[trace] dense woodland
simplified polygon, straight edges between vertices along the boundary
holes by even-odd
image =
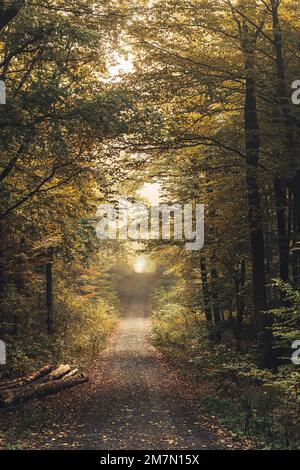
[[[146,182],[160,184],[165,202],[205,204],[205,246],[200,252],[188,252],[181,242],[144,244],[143,249],[156,263],[160,274],[152,296],[154,342],[189,381],[208,387],[202,398],[204,407],[222,418],[228,427],[270,446],[290,448],[299,446],[300,367],[291,363],[293,341],[300,340],[300,173],[299,106],[292,103],[293,83],[300,78],[300,20],[298,0],[172,0],[138,1],[54,0],[50,2],[13,0],[0,2],[0,77],[7,87],[7,103],[0,108],[1,141],[0,180],[0,303],[1,307],[0,336],[7,344],[8,365],[0,370],[4,377],[30,371],[50,360],[68,360],[87,363],[105,343],[123,308],[118,289],[130,269],[131,250],[125,243],[98,241],[95,232],[97,206],[103,201],[113,201],[121,191],[136,200],[136,190]],[[132,69],[111,80],[109,69],[120,57],[132,60]]]

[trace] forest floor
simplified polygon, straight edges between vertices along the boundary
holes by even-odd
[[[89,382],[71,390],[21,405],[8,412],[0,412],[0,429],[6,429],[5,436],[0,447],[8,449],[140,449],[150,450],[155,449],[248,449],[249,444],[232,437],[218,422],[216,418],[204,416],[197,401],[197,394],[190,385],[180,380],[174,371],[169,367],[164,358],[150,343],[150,322],[144,302],[139,299],[133,299],[106,349],[92,365]]]

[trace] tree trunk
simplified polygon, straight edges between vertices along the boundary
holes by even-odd
[[[299,150],[297,149],[295,132],[298,132],[298,126],[293,121],[290,108],[290,98],[287,90],[286,69],[282,45],[282,36],[281,27],[278,10],[280,3],[276,0],[272,0],[272,16],[273,26],[274,46],[276,58],[278,96],[283,116],[283,121],[285,132],[285,142],[288,158],[288,164],[292,172],[292,180],[290,184],[293,194],[293,200],[295,221],[293,229],[293,248],[297,246],[300,241],[300,179],[299,156]],[[300,277],[300,250],[293,249],[292,257],[293,263],[293,279],[297,287]]]
[[[208,283],[207,271],[206,262],[205,258],[202,257],[200,261],[201,276],[202,286],[203,295],[204,309],[206,320],[209,326],[211,326],[212,320],[212,315],[210,301],[210,295]]]
[[[3,293],[5,284],[4,267],[4,256],[5,252],[4,248],[5,244],[4,242],[5,238],[4,231],[4,223],[2,222],[0,222],[0,297]]]
[[[48,378],[48,380],[58,380],[65,376],[66,374],[70,373],[71,369],[71,366],[67,364],[68,365],[64,365],[62,364],[56,369],[52,372],[50,374]]]
[[[279,2],[276,0],[272,0],[272,16],[273,26],[274,46],[276,59],[277,79],[277,92],[283,115],[286,134],[286,146],[288,151],[290,163],[292,163],[294,157],[293,152],[294,144],[293,125],[290,110],[290,98],[287,91],[286,76],[285,64],[282,46],[282,38],[281,27],[278,12]]]
[[[211,287],[213,306],[213,314],[214,324],[216,325],[221,322],[221,317],[219,301],[218,288],[217,282],[218,278],[217,270],[214,268],[212,268],[211,273],[211,283],[212,289]]]
[[[4,239],[5,241],[4,230],[4,223],[0,221],[0,300],[3,300],[5,287],[5,261],[4,257],[5,253],[5,246]],[[0,338],[3,338],[5,331],[4,329],[5,321],[4,317],[3,312],[1,312],[0,317]]]
[[[0,392],[0,402],[4,405],[9,405],[18,402],[27,400],[31,398],[36,398],[40,397],[45,396],[52,393],[56,393],[65,389],[87,382],[88,378],[82,374],[81,376],[64,379],[43,383],[26,387],[20,390],[7,390]]]
[[[263,313],[267,308],[265,260],[265,249],[260,195],[258,179],[258,166],[260,151],[260,131],[258,122],[254,58],[253,39],[247,35],[244,45],[246,86],[246,93],[244,110],[245,128],[245,145],[247,169],[247,176],[246,174],[249,211],[249,220],[252,268],[253,299],[254,309],[254,325],[257,333],[260,339],[262,351],[262,364],[267,368],[273,368],[274,362],[272,347],[272,334],[270,329],[271,323],[271,317]]]
[[[23,387],[45,376],[46,376],[52,371],[53,367],[50,365],[46,365],[40,369],[26,376],[14,380],[6,381],[2,381],[0,384],[0,390],[13,389]]]
[[[300,172],[298,172],[294,178],[292,191],[293,197],[293,212],[292,210],[293,217],[293,221],[292,242],[291,251],[292,273],[293,284],[296,288],[300,288],[300,216],[299,212],[300,198]]]
[[[47,330],[49,335],[53,334],[54,327],[53,308],[53,271],[52,266],[53,266],[51,262],[49,262],[46,266],[46,300],[47,322]]]
[[[289,278],[289,239],[287,217],[287,199],[285,191],[285,187],[283,182],[280,178],[276,178],[274,182],[274,189],[276,206],[277,222],[278,239],[279,253],[279,263],[280,277],[283,282],[288,282]]]
[[[253,283],[253,291],[254,311],[259,331],[261,328],[261,312],[266,309],[266,294],[265,255],[265,251],[260,197],[258,181],[258,166],[260,147],[260,136],[257,115],[257,107],[255,86],[254,73],[254,63],[253,54],[248,54],[245,65],[246,73],[246,88],[245,111],[245,143],[247,167],[247,184],[249,208],[249,218],[252,261]]]
[[[237,309],[236,332],[236,348],[239,353],[242,349],[241,345],[242,335],[243,321],[244,317],[245,303],[244,293],[246,276],[246,264],[244,258],[241,263],[240,273],[237,274],[236,285],[236,305]]]
[[[65,375],[63,376],[65,377],[63,377],[65,381],[67,379],[73,377],[78,374],[79,370],[80,369],[76,368],[72,370]]]

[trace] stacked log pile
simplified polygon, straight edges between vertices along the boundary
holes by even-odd
[[[0,404],[5,406],[30,399],[38,398],[70,388],[88,381],[88,377],[84,374],[79,372],[78,368],[73,368],[69,365],[62,364],[55,368],[49,364],[36,371],[26,376],[17,379],[4,381],[0,382]]]

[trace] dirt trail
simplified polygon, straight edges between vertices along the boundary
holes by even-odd
[[[93,370],[90,382],[69,392],[63,392],[58,395],[37,402],[49,419],[37,428],[29,423],[27,431],[26,447],[31,448],[66,449],[70,448],[93,449],[224,449],[243,448],[240,444],[236,443],[217,424],[215,420],[203,417],[196,403],[186,391],[181,382],[171,370],[166,366],[157,352],[151,345],[149,339],[150,324],[145,303],[142,298],[130,298],[126,317],[121,319],[120,324],[107,349],[98,362]]]

